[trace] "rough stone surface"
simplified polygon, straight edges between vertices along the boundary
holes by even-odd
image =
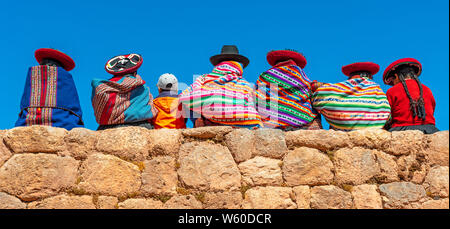
[[[24,209],[26,208],[26,204],[21,202],[20,199],[17,198],[13,196],[9,195],[5,193],[0,192],[0,209]]]
[[[81,176],[80,175],[81,180],[77,188],[83,191],[90,193],[106,195],[123,196],[135,193],[139,190],[141,183],[141,177],[140,172],[137,166],[131,163],[122,160],[112,155],[92,154],[85,160],[81,166],[80,170]]]
[[[255,156],[261,156],[273,158],[278,159],[282,159],[287,152],[287,147],[283,131],[275,129],[259,129],[254,131],[255,135],[255,147],[256,149],[254,153]]]
[[[2,133],[5,131],[1,131],[3,132],[0,132],[0,168],[12,155],[12,154],[8,148],[7,148],[5,144],[4,146],[3,137],[6,134]]]
[[[429,169],[429,165],[426,163],[427,161],[425,154],[422,152],[414,152],[408,155],[400,156],[397,161],[398,166],[399,170],[399,177],[404,181],[410,181],[417,184],[421,184],[423,182],[426,175]]]
[[[330,130],[299,130],[297,131],[291,131],[285,133],[286,139],[286,143],[289,148],[298,147],[306,147],[318,149],[325,152],[339,148],[351,146],[349,137],[346,132]]]
[[[316,209],[353,209],[353,202],[352,197],[350,193],[332,185],[326,186],[317,186],[311,188],[311,208]]]
[[[258,156],[254,158],[244,162],[238,165],[238,167],[242,175],[243,180],[246,185],[254,186],[257,185],[264,186],[269,185],[274,186],[281,185],[283,181],[280,165],[281,165],[281,160],[272,159]]]
[[[251,159],[255,151],[255,138],[254,131],[247,129],[236,129],[229,133],[225,137],[225,144],[229,149],[233,156],[235,161],[238,163]]]
[[[388,183],[398,181],[400,180],[398,173],[399,173],[399,169],[397,164],[395,160],[395,156],[393,156],[377,150],[375,150],[374,153],[376,157],[380,170],[378,174],[376,176],[376,180],[380,183]]]
[[[153,130],[149,131],[150,156],[151,155],[153,156],[158,155],[176,155],[180,148],[182,139],[182,135],[181,130],[173,129],[159,129],[157,130]]]
[[[432,200],[426,201],[426,202],[422,204],[421,208],[424,209],[449,209],[449,198],[444,198],[446,199]]]
[[[374,177],[381,172],[378,164],[376,160],[376,156],[372,150],[365,149],[356,147],[357,148],[349,149],[345,148],[339,150],[334,153],[334,163],[336,167],[336,182],[339,184],[348,184],[357,185],[362,184]]]
[[[428,158],[430,164],[433,165],[449,166],[449,131],[441,131],[431,135],[426,135],[427,148],[425,152]]]
[[[309,186],[295,186],[297,187],[293,187],[293,191],[295,198],[295,199],[297,206],[298,209],[310,209],[310,203],[311,195]]]
[[[210,193],[206,193],[205,196],[205,200],[203,206],[206,209],[239,209],[241,208],[241,204],[243,200],[242,195],[241,193],[236,191],[234,192],[230,192],[224,191],[226,192]]]
[[[180,150],[180,159],[179,157],[180,167],[178,170],[179,179],[185,186],[205,191],[219,191],[233,189],[238,189],[241,185],[241,176],[236,164],[228,149],[222,145],[203,142],[183,144]]]
[[[149,153],[149,143],[148,130],[142,127],[125,127],[121,128],[117,128],[104,130],[98,132],[98,140],[96,144],[96,149],[101,152],[114,155],[118,157],[126,160],[139,161],[144,161],[147,157]]]
[[[426,194],[425,190],[422,186],[409,182],[392,182],[394,183],[384,184],[379,186],[379,189],[383,197],[384,208],[392,209],[415,208],[420,208],[421,203],[425,202],[426,198]]]
[[[119,209],[162,209],[163,207],[163,203],[160,201],[149,199],[137,198],[139,199],[128,199],[118,204]]]
[[[90,130],[83,128],[74,128],[65,135],[65,140],[67,147],[67,151],[60,153],[61,154],[65,154],[73,157],[78,160],[83,160],[87,158],[87,156],[95,152],[95,144],[97,140],[97,134],[98,132]]]
[[[209,127],[204,127],[196,128],[184,129],[182,133],[185,137],[197,138],[202,139],[207,139],[224,140],[226,134],[227,134],[233,130],[233,128],[229,126],[211,126]]]
[[[194,196],[190,195],[178,195],[173,197],[164,204],[164,208],[169,209],[202,209],[202,203],[195,198]]]
[[[392,132],[392,138],[390,142],[389,147],[384,150],[386,152],[397,156],[402,155],[407,155],[419,152],[423,150],[424,146],[424,136],[423,132],[416,130],[410,131],[396,131]]]
[[[95,205],[94,205],[92,197],[90,196],[85,195],[81,196],[69,196],[64,194],[58,196],[52,197],[39,201],[32,202],[28,204],[28,208],[31,209],[95,209]]]
[[[178,179],[176,168],[176,161],[173,157],[167,156],[158,156],[144,163],[145,168],[142,174],[142,185],[141,190],[143,194],[150,195],[161,195],[159,194],[167,195],[171,195],[176,194],[176,190]]]
[[[17,127],[7,131],[6,135],[4,139],[5,144],[16,153],[54,153],[65,150],[66,146],[65,147],[64,137],[68,131],[64,129],[60,128],[51,127],[45,126],[31,126],[29,127]]]
[[[436,166],[432,168],[431,168],[428,174],[425,179],[424,184],[425,189],[433,196],[446,197],[450,196],[449,195],[449,167],[447,166]]]
[[[99,196],[96,201],[96,205],[97,209],[114,209],[118,208],[118,198],[113,196]],[[95,204],[95,201],[94,202]]]
[[[372,185],[365,184],[361,185],[352,187],[351,193],[353,197],[354,203],[356,209],[381,209],[383,208],[382,204],[382,200],[380,195],[377,191],[377,185]]]
[[[293,201],[291,196],[293,196],[292,189],[287,187],[272,187],[257,187],[250,189],[245,192],[245,196],[243,204],[243,208],[246,209],[293,209],[297,208],[296,204]]]
[[[352,142],[353,146],[357,146],[372,149],[384,149],[388,147],[391,141],[391,133],[385,130],[378,128],[368,128],[364,129],[355,131],[352,131],[348,133],[350,141]]]
[[[2,191],[16,196],[25,201],[30,201],[55,195],[60,191],[74,187],[77,177],[77,170],[80,163],[71,157],[62,157],[52,154],[16,154],[3,165],[0,169],[0,191]]]
[[[333,165],[329,158],[324,154],[315,149],[303,147],[297,148],[289,152],[284,158],[282,168],[284,180],[285,180],[287,185],[291,186],[304,185],[317,185],[330,184],[333,180],[334,175],[332,174]]]

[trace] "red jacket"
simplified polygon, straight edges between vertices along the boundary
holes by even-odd
[[[386,94],[391,107],[392,127],[406,126],[419,125],[431,124],[435,125],[435,121],[434,114],[436,104],[432,93],[429,88],[422,84],[423,92],[424,103],[426,114],[425,120],[422,120],[417,117],[413,118],[412,113],[410,109],[410,102],[403,87],[402,83],[398,83],[388,90]],[[418,99],[420,95],[420,91],[416,81],[411,79],[405,80],[408,89],[410,94],[413,99]]]

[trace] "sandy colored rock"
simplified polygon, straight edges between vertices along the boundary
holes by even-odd
[[[77,188],[88,193],[97,194],[117,196],[124,196],[135,193],[139,190],[141,183],[141,179],[140,172],[137,166],[131,163],[122,160],[112,155],[94,154],[88,157],[82,164],[80,168],[81,180]]]
[[[303,147],[297,148],[289,152],[284,158],[282,167],[283,177],[286,182],[287,186],[308,185],[320,185],[332,183],[334,175],[332,174],[333,165],[329,158],[324,154],[315,149]]]
[[[226,134],[227,134],[233,130],[233,128],[229,126],[208,126],[210,127],[191,128],[187,129],[183,129],[183,133],[182,131],[183,136],[187,137],[203,139],[212,139],[219,140],[219,141],[224,139]]]
[[[402,181],[409,181],[418,184],[422,184],[429,169],[429,165],[427,163],[426,155],[422,152],[414,152],[408,155],[400,156],[397,161],[399,171],[398,174]]]
[[[27,154],[16,154],[3,165],[0,169],[0,191],[2,191],[16,196],[25,201],[31,201],[55,195],[62,190],[69,189],[75,185],[78,173],[77,170],[80,163],[71,157],[62,157],[52,154]]]
[[[62,154],[66,154],[73,157],[78,160],[82,160],[86,159],[88,155],[95,152],[95,146],[97,139],[97,134],[98,132],[83,128],[74,128],[65,135],[65,140],[67,147],[67,151],[60,153]]]
[[[203,206],[206,209],[239,209],[241,208],[241,204],[243,200],[242,195],[241,193],[236,191],[232,192],[224,191],[226,192],[210,193],[206,193],[205,196],[205,200]]]
[[[330,184],[329,186],[316,186],[311,188],[311,205],[310,203],[312,209],[353,209],[353,203],[352,196],[350,193]]]
[[[196,143],[186,143],[181,146],[179,159],[180,167],[178,170],[179,179],[185,186],[203,191],[220,191],[232,189],[237,190],[241,185],[241,175],[233,158],[227,148],[221,145],[204,142],[200,142]]]
[[[251,159],[255,151],[255,138],[254,131],[247,129],[235,129],[229,133],[225,137],[225,143],[228,148],[232,154],[234,158],[234,160],[238,163]]]
[[[384,208],[393,209],[402,209],[419,208],[422,203],[426,201],[426,194],[425,190],[421,185],[417,185],[413,183],[409,182],[394,182],[387,184],[383,184],[379,186],[380,193],[384,196],[383,200],[384,204]]]
[[[0,132],[0,168],[12,155],[12,154],[8,148],[6,146],[3,141],[4,133],[7,131],[4,131]]]
[[[151,130],[147,133],[149,133],[150,155],[154,156],[159,155],[171,155],[173,156],[177,154],[181,145],[182,137],[182,131],[177,129],[159,129],[157,130]]]
[[[336,169],[335,175],[335,179],[338,184],[348,184],[357,185],[362,184],[366,182],[380,173],[380,169],[378,164],[376,158],[374,151],[362,148],[357,147],[350,149],[346,148],[340,149],[333,154],[334,162]]]
[[[145,169],[142,173],[142,180],[141,193],[148,195],[161,195],[159,194],[167,195],[171,195],[176,194],[176,190],[178,178],[175,166],[176,162],[174,158],[169,156],[159,156],[144,162]]]
[[[339,148],[347,147],[351,146],[349,137],[346,132],[330,130],[298,130],[296,131],[290,131],[285,133],[286,143],[289,148],[300,147],[306,147],[318,149],[325,152]]]
[[[364,148],[382,150],[388,147],[391,141],[391,132],[378,128],[365,128],[367,129],[363,129],[355,131],[348,132],[348,135],[351,142],[353,146],[356,146]]]
[[[426,201],[426,202],[422,204],[421,209],[449,209],[449,198],[444,198],[446,199],[432,200]]]
[[[310,209],[310,201],[311,197],[310,188],[309,186],[297,186],[292,188],[297,206],[298,209]]]
[[[45,126],[31,126],[27,127],[17,127],[7,131],[6,135],[4,139],[5,144],[15,153],[54,153],[65,150],[66,146],[64,141],[64,137],[68,131],[64,129],[60,128]]]
[[[164,208],[169,209],[202,209],[203,207],[201,202],[197,200],[194,196],[190,195],[178,195],[174,196],[170,199],[164,204]]]
[[[383,208],[382,204],[382,200],[380,195],[377,191],[377,185],[372,185],[365,184],[361,185],[352,187],[351,192],[351,193],[353,197],[354,204],[356,209],[381,209]]]
[[[447,197],[449,196],[449,167],[447,166],[436,166],[432,168],[431,168],[428,174],[425,179],[423,186],[432,196]]]
[[[409,131],[396,131],[392,132],[392,138],[388,147],[384,149],[384,152],[398,156],[401,155],[407,155],[421,151],[422,151],[425,145],[424,136],[423,132],[416,130]]]
[[[119,209],[162,209],[163,207],[163,203],[160,201],[149,199],[138,198],[136,199],[128,199],[118,204]]]
[[[255,137],[255,149],[254,156],[260,156],[272,158],[277,159],[282,159],[287,152],[287,147],[283,131],[276,129],[258,129],[254,131]]]
[[[121,127],[123,128],[106,129],[108,130],[98,131],[98,140],[96,144],[96,148],[98,151],[113,155],[126,160],[139,161],[144,161],[147,157],[149,153],[149,132],[146,128],[140,127]]]
[[[269,185],[274,186],[281,185],[283,182],[282,174],[280,166],[282,162],[281,160],[272,159],[258,156],[254,158],[244,162],[238,165],[238,167],[242,175],[243,182],[247,185],[252,186],[265,186]]]
[[[378,164],[380,169],[378,174],[376,175],[376,179],[378,183],[388,183],[395,182],[400,180],[398,173],[399,173],[399,169],[397,164],[395,160],[395,156],[393,156],[377,150],[376,150],[374,151],[373,151],[376,157],[376,160]]]
[[[44,200],[32,202],[28,204],[28,208],[31,209],[95,209],[95,205],[94,205],[92,197],[90,196],[85,195],[81,196],[71,196],[64,194],[62,195],[61,195],[44,199]]]
[[[113,196],[99,196],[96,202],[97,209],[116,209],[118,206],[118,198]]]
[[[430,164],[433,165],[449,166],[449,131],[441,131],[431,135],[425,135],[426,143],[427,141],[427,146],[425,152],[428,158]]]
[[[26,208],[26,204],[21,202],[20,199],[17,198],[13,196],[9,195],[5,193],[0,192],[0,209],[24,209]]]
[[[250,189],[245,192],[245,196],[243,204],[243,209],[293,209],[297,208],[296,204],[292,200],[291,196],[293,196],[292,189],[287,187],[272,187],[257,187]]]

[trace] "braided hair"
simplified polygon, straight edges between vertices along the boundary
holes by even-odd
[[[398,75],[399,79],[402,84],[406,94],[410,102],[410,109],[414,118],[417,117],[422,120],[425,120],[426,116],[426,113],[424,104],[423,93],[423,89],[422,85],[417,76],[412,66],[407,65],[403,65],[398,67],[398,69],[396,69],[394,73]],[[415,80],[420,90],[420,97],[416,100],[413,99],[410,94],[405,80],[406,78],[410,79],[408,78]]]
[[[352,72],[350,75],[350,77],[354,77],[352,76],[359,75],[360,77],[364,77],[367,78],[372,79],[373,77],[371,73],[367,71],[359,71],[355,72]]]

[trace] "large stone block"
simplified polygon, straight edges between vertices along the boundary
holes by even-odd
[[[83,128],[74,128],[65,135],[65,140],[67,147],[67,151],[60,153],[61,154],[65,154],[74,157],[75,159],[82,160],[86,159],[89,154],[95,153],[95,145],[97,141],[98,132]],[[110,139],[109,141],[115,141]]]
[[[293,191],[295,198],[295,199],[297,206],[298,209],[310,209],[310,200],[311,198],[310,187],[305,185],[306,186],[299,186],[293,187]]]
[[[95,205],[94,205],[92,197],[87,195],[79,196],[69,196],[65,194],[61,195],[44,199],[44,200],[32,202],[28,204],[28,208],[31,209],[95,209]]]
[[[169,155],[176,156],[180,148],[183,136],[182,135],[182,131],[177,129],[160,129],[156,130],[152,130],[148,132],[149,134],[150,155],[154,156],[159,155]]]
[[[284,179],[287,185],[291,186],[304,185],[317,185],[330,184],[333,180],[333,165],[329,158],[324,154],[315,149],[303,147],[297,148],[289,152],[285,157],[283,161],[282,170]]]
[[[398,167],[399,171],[399,177],[404,181],[410,181],[417,184],[422,184],[430,166],[427,162],[427,160],[425,155],[422,150],[421,152],[412,152],[411,154],[407,155],[400,156],[397,160]]]
[[[410,131],[396,131],[392,132],[392,138],[388,147],[383,150],[386,152],[397,156],[402,155],[407,155],[419,152],[423,150],[425,145],[424,136],[423,132],[416,130]]]
[[[112,155],[92,154],[83,162],[80,168],[81,180],[77,188],[87,193],[107,195],[118,196],[126,196],[138,192],[141,185],[141,175],[138,166],[120,159]]]
[[[244,209],[293,209],[297,208],[296,204],[293,201],[291,197],[293,194],[291,188],[285,187],[272,187],[257,187],[250,189],[246,191],[243,206]]]
[[[431,168],[426,177],[423,185],[425,188],[432,196],[447,197],[449,196],[449,167],[447,166],[436,166],[432,168]]]
[[[296,131],[290,131],[285,133],[286,139],[286,143],[289,148],[298,147],[306,147],[318,149],[325,152],[327,151],[334,150],[338,148],[349,147],[351,146],[350,138],[346,132],[330,130],[300,130]]]
[[[209,192],[205,194],[205,198],[204,203],[203,205],[205,209],[240,209],[243,200],[242,195],[240,192],[234,191],[232,192],[226,191],[222,192],[212,193]]]
[[[68,131],[64,129],[46,126],[31,126],[29,127],[17,127],[7,131],[6,135],[4,139],[5,144],[16,153],[55,153],[66,149],[64,138]]]
[[[255,135],[255,149],[254,156],[261,156],[273,158],[278,159],[282,159],[287,152],[287,147],[283,131],[275,129],[259,129],[254,131]]]
[[[12,155],[12,154],[8,148],[6,146],[3,141],[4,136],[6,131],[2,131],[1,133],[0,131],[0,168]]]
[[[158,156],[144,163],[145,168],[142,174],[142,180],[141,193],[148,195],[161,195],[159,194],[167,195],[171,195],[176,194],[176,190],[178,179],[176,168],[176,161],[173,157],[167,156]]]
[[[390,155],[385,153],[381,151],[377,150],[373,151],[380,169],[379,173],[376,175],[376,179],[378,183],[388,183],[395,182],[400,180],[399,175],[399,170],[398,165],[397,165],[395,156]]]
[[[384,208],[393,209],[402,209],[419,208],[422,203],[426,201],[426,194],[425,190],[421,185],[417,185],[413,183],[409,182],[392,182],[394,183],[384,184],[379,186],[379,189],[383,197]]]
[[[96,205],[97,209],[116,209],[118,206],[118,198],[113,196],[100,196],[97,198]]]
[[[178,173],[180,181],[187,187],[204,191],[212,191],[237,190],[241,184],[241,176],[236,164],[228,149],[222,145],[203,142],[193,142],[189,143],[183,144],[180,150],[179,160],[180,166]]]
[[[363,129],[355,131],[348,132],[348,135],[351,142],[353,146],[363,147],[363,148],[383,150],[383,149],[388,148],[391,141],[391,133],[385,130],[378,128],[365,128],[367,129]]]
[[[362,184],[364,185],[355,186],[352,188],[351,193],[353,197],[354,203],[356,209],[381,209],[383,208],[382,204],[382,200],[380,195],[377,191],[377,187],[378,186],[374,185]]]
[[[283,182],[282,174],[280,166],[282,162],[280,160],[272,159],[258,156],[254,158],[244,162],[238,165],[238,167],[242,175],[243,180],[246,185],[253,186],[265,186],[269,185],[274,186],[281,185]]]
[[[176,195],[170,199],[164,204],[164,208],[169,209],[202,209],[203,207],[201,202],[197,200],[194,196],[190,195]]]
[[[227,134],[233,130],[233,128],[229,126],[212,126],[208,127],[192,128],[187,129],[183,129],[183,133],[182,131],[183,136],[192,138],[207,139],[212,139],[217,140],[219,141],[224,140],[226,134]]]
[[[441,131],[431,135],[426,135],[425,140],[427,144],[427,146],[425,152],[428,158],[430,165],[434,165],[449,166],[449,131]]]
[[[0,209],[24,209],[26,208],[26,204],[21,202],[20,199],[17,198],[13,196],[9,195],[5,193],[0,192]]]
[[[449,198],[444,198],[446,199],[433,200],[429,200],[422,204],[421,209],[449,209]]]
[[[348,184],[357,185],[362,184],[366,182],[380,173],[380,169],[376,159],[375,153],[371,150],[356,147],[352,149],[345,148],[339,150],[334,153],[334,163],[336,167],[336,182],[339,184]]]
[[[71,188],[75,185],[78,173],[77,170],[80,163],[71,157],[62,157],[52,154],[26,154],[16,154],[0,168],[0,190],[16,196],[25,201],[30,201],[55,195],[60,191]]]
[[[149,199],[138,198],[136,199],[128,199],[118,204],[119,209],[162,209],[163,207],[163,203],[160,201]]]
[[[254,131],[247,129],[235,129],[231,132],[225,136],[225,144],[229,149],[233,156],[235,161],[238,163],[251,159],[255,151],[255,138]]]
[[[332,185],[326,186],[316,186],[311,188],[311,208],[316,209],[353,209],[353,203],[352,196],[350,193]]]

